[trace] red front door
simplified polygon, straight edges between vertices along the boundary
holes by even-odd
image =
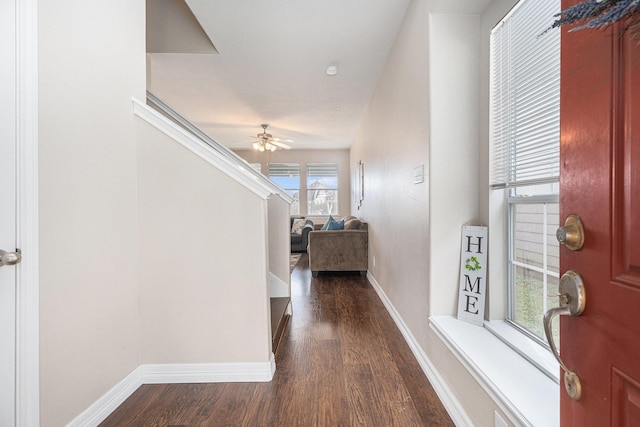
[[[562,31],[561,81],[561,223],[570,214],[578,214],[582,219],[586,231],[583,249],[575,252],[561,248],[561,271],[575,270],[582,276],[586,290],[586,309],[580,317],[563,316],[561,320],[561,356],[568,368],[574,370],[581,380],[582,396],[578,401],[571,400],[561,384],[561,426],[640,426],[640,39],[633,40],[628,33],[619,38],[620,26],[605,30]],[[578,1],[563,0],[563,9]]]

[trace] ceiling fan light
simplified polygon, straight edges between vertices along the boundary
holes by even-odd
[[[257,134],[257,141],[253,142],[252,146],[254,150],[262,152],[266,151],[269,152],[273,152],[279,149],[291,149],[291,147],[286,144],[281,143],[282,140],[278,138],[274,138],[271,134],[266,131],[269,124],[262,124],[263,129],[262,133]],[[288,142],[294,142],[290,139],[287,139]]]

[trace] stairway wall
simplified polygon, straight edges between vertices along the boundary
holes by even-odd
[[[266,229],[267,202],[254,194],[147,123],[140,121],[138,125],[138,178],[140,265],[141,351],[143,364],[170,363],[229,363],[269,362],[270,358],[269,326],[267,284]]]

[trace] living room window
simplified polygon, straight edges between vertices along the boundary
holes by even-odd
[[[307,165],[307,177],[306,181],[307,193],[307,215],[338,215],[338,167],[337,163],[311,163]]]
[[[507,259],[505,263],[507,283],[507,321],[533,339],[545,345],[542,318],[546,309],[558,305],[558,298],[553,296],[558,291],[559,271],[559,247],[554,235],[559,223],[559,106],[560,84],[560,35],[558,29],[548,30],[550,20],[560,9],[560,0],[523,0],[491,31],[490,133],[491,186],[494,196],[497,192],[501,197],[492,197],[492,211],[506,217]],[[557,324],[554,333],[558,335]]]
[[[300,215],[300,200],[299,196],[300,190],[300,165],[296,163],[269,163],[268,168],[269,178],[288,193],[294,200],[290,207],[290,215]]]

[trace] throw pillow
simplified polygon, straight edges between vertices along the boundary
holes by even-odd
[[[291,231],[292,234],[301,234],[303,228],[306,222],[306,219],[295,219],[292,226]]]
[[[321,230],[327,230],[331,222],[335,222],[335,219],[330,215],[328,219],[323,225],[321,228]]]
[[[361,222],[359,219],[353,218],[344,223],[344,229],[360,229]]]
[[[327,230],[343,230],[344,228],[344,220],[339,221],[335,221],[335,220],[331,222],[330,222],[328,226]]]

